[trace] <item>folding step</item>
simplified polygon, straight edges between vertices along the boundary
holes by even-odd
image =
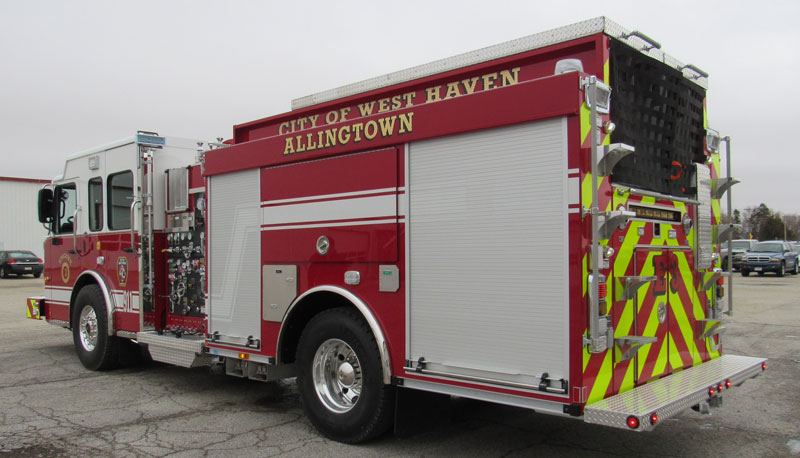
[[[209,365],[211,358],[209,354],[203,352],[205,339],[203,336],[183,335],[181,337],[171,334],[165,334],[159,335],[156,331],[138,333],[136,339],[139,343],[147,345],[153,360],[187,368],[197,367]]]
[[[630,428],[628,421],[631,416],[637,419],[635,431],[644,431],[654,427],[651,417],[655,414],[659,423],[691,407],[708,401],[711,397],[709,389],[730,380],[733,387],[759,374],[763,371],[762,366],[768,359],[734,355],[725,355],[718,358],[654,381],[625,392],[585,406],[584,411],[584,422],[622,428]]]

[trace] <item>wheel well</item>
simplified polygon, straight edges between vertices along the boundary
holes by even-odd
[[[297,347],[300,336],[307,323],[315,316],[322,311],[338,307],[349,307],[355,309],[360,316],[361,314],[353,304],[345,298],[333,292],[325,291],[321,291],[309,295],[303,299],[292,308],[290,314],[286,319],[280,339],[280,355],[278,355],[281,362],[288,364],[295,361]]]
[[[71,294],[70,303],[70,310],[69,314],[70,328],[72,328],[72,322],[73,312],[75,305],[75,301],[78,294],[83,287],[93,284],[97,285],[97,281],[90,275],[83,275],[78,279],[73,287]]]

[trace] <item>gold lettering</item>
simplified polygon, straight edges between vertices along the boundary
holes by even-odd
[[[392,103],[391,108],[393,110],[399,109],[402,105],[401,104],[401,96],[397,95],[391,98]]]
[[[351,108],[347,107],[346,107],[339,110],[340,114],[340,119],[341,121],[345,121],[347,118],[347,116],[351,110]]]
[[[287,155],[295,153],[295,150],[293,144],[293,138],[288,136],[285,140],[285,146],[284,155]]]
[[[496,72],[495,73],[483,75],[482,77],[483,83],[483,90],[488,90],[493,88],[494,86],[495,80],[496,80],[498,76]]]
[[[511,85],[518,84],[519,80],[518,75],[519,75],[520,67],[516,67],[509,70],[504,70],[500,72],[501,80],[501,86],[505,87],[506,86]]]
[[[416,92],[409,92],[401,95],[402,99],[406,102],[406,107],[411,107],[413,104],[413,100],[416,96]]]
[[[359,104],[358,107],[360,113],[362,117],[372,115],[375,104],[375,101],[371,101],[371,102]]]
[[[338,122],[338,112],[336,111],[331,111],[326,114],[325,120],[326,124],[333,124],[337,122]]]
[[[433,87],[430,87],[426,89],[427,98],[426,99],[426,103],[434,102],[440,100],[440,92],[441,86],[437,86]]]
[[[364,134],[367,140],[371,140],[374,139],[378,131],[378,127],[377,123],[373,120],[368,121],[364,129]]]
[[[351,128],[354,135],[353,142],[357,142],[356,143],[361,141],[361,131],[362,133],[364,127],[363,123],[356,123],[358,124],[353,124]]]
[[[302,142],[302,136],[299,135],[295,137],[296,139],[296,152],[301,153],[299,152],[304,152],[306,151],[306,147]]]
[[[474,93],[476,86],[477,82],[479,79],[479,77],[472,77],[474,78],[466,79],[461,81],[464,88],[465,88],[467,96],[468,95]]]
[[[308,119],[310,120],[311,124],[311,128],[313,128],[317,127],[317,120],[319,116],[319,114],[315,114],[317,115],[309,116]]]
[[[456,82],[452,82],[447,84],[447,90],[446,94],[444,98],[445,100],[448,99],[459,96],[460,94],[458,87],[458,85]]]
[[[336,134],[338,129],[334,128],[327,130],[325,132],[326,139],[325,144],[326,149],[327,147],[336,146]]]
[[[307,118],[303,117],[298,119],[299,129],[299,130],[303,130],[305,129],[305,125],[307,121]]]
[[[380,124],[381,132],[382,137],[388,137],[392,135],[394,131],[394,127],[397,116],[389,116],[391,117],[386,117],[378,119],[378,123]]]
[[[306,134],[307,151],[312,151],[317,149],[317,144],[314,142],[312,136],[314,135],[311,133]]]
[[[296,131],[296,119],[295,121],[294,119],[290,121],[290,126],[291,128],[290,132],[292,133]]]
[[[288,134],[288,122],[282,122],[279,127],[279,135],[285,135],[287,132]]]
[[[389,111],[389,103],[390,99],[389,98],[379,99],[379,106],[378,113],[383,113]]]
[[[339,143],[340,145],[344,145],[348,143],[349,142],[351,137],[350,132],[350,126],[344,126],[339,129],[338,136]]]
[[[410,113],[401,114],[398,116],[400,120],[400,126],[399,124],[398,134],[403,134],[407,132],[411,132],[412,130],[413,112],[408,112]]]

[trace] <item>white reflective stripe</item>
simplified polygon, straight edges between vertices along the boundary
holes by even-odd
[[[290,225],[263,227],[262,231],[288,230],[291,229],[302,229],[324,227],[358,226],[363,225],[373,225],[397,223],[398,219],[395,218],[391,219],[369,220],[363,220],[343,222],[331,222],[307,224]]]
[[[71,298],[72,290],[71,288],[60,288],[48,287],[44,288],[49,292],[51,301],[62,302],[69,303]]]
[[[567,204],[580,204],[580,182],[578,177],[571,177],[567,179],[568,195],[568,199]]]
[[[398,188],[380,188],[382,189],[377,189],[342,193],[310,196],[294,198],[265,201],[261,202],[262,205],[268,205],[303,202],[313,200],[334,199],[381,193],[396,192]]]
[[[370,218],[397,218],[397,198],[396,194],[385,195],[315,202],[311,202],[267,207],[262,207],[262,226],[269,226],[306,223],[320,223],[328,221],[356,220]]]
[[[140,297],[138,292],[134,292],[121,290],[114,290],[111,292],[114,297],[115,311],[134,312],[139,312],[139,307]]]

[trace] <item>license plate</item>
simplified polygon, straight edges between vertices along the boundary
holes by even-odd
[[[755,267],[754,270],[757,271],[761,271],[763,270],[762,267]]]
[[[30,267],[25,267],[25,270],[28,271],[32,270],[32,268]]]

